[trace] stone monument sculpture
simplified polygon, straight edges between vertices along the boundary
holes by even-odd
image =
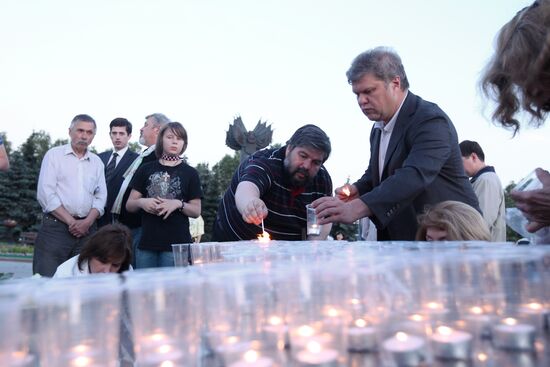
[[[240,116],[236,116],[232,124],[230,124],[226,136],[226,145],[232,149],[240,153],[240,162],[242,162],[250,155],[258,150],[265,148],[271,143],[273,131],[272,131],[271,126],[266,123],[259,120],[254,130],[248,132]]]

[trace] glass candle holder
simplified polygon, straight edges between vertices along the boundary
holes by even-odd
[[[46,367],[53,366],[117,366],[119,357],[120,305],[121,284],[118,276],[110,274],[78,278],[54,279],[44,284],[36,296],[38,319],[38,335],[40,354],[40,365]]]

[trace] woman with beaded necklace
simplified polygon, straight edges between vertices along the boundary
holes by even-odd
[[[125,208],[130,212],[136,212],[141,210],[142,220],[142,237],[136,252],[136,268],[165,267],[174,266],[171,245],[179,243],[191,243],[192,239],[189,230],[189,217],[197,218],[201,213],[201,200],[202,194],[200,182],[197,171],[182,160],[181,155],[185,152],[188,143],[187,132],[179,122],[170,122],[163,126],[159,133],[156,144],[155,151],[158,160],[145,164],[139,168],[130,184],[132,189]]]

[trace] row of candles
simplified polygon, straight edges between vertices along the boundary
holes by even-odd
[[[184,246],[177,250],[195,265],[185,268],[129,272],[122,277],[101,276],[59,281],[32,279],[0,284],[0,321],[2,325],[0,348],[0,366],[119,366],[120,345],[134,345],[136,366],[233,366],[336,366],[357,364],[362,366],[495,365],[499,351],[507,353],[498,365],[542,366],[549,362],[548,314],[550,305],[549,250],[456,243],[432,245],[413,243],[396,244],[325,242],[279,243],[272,241],[269,246],[254,242]],[[133,330],[129,339],[121,332],[125,328]]]

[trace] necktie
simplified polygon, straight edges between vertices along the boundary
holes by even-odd
[[[106,182],[108,182],[112,179],[116,166],[116,159],[118,155],[119,154],[115,152],[112,154],[112,158],[111,160],[107,166],[105,170],[105,176]]]

